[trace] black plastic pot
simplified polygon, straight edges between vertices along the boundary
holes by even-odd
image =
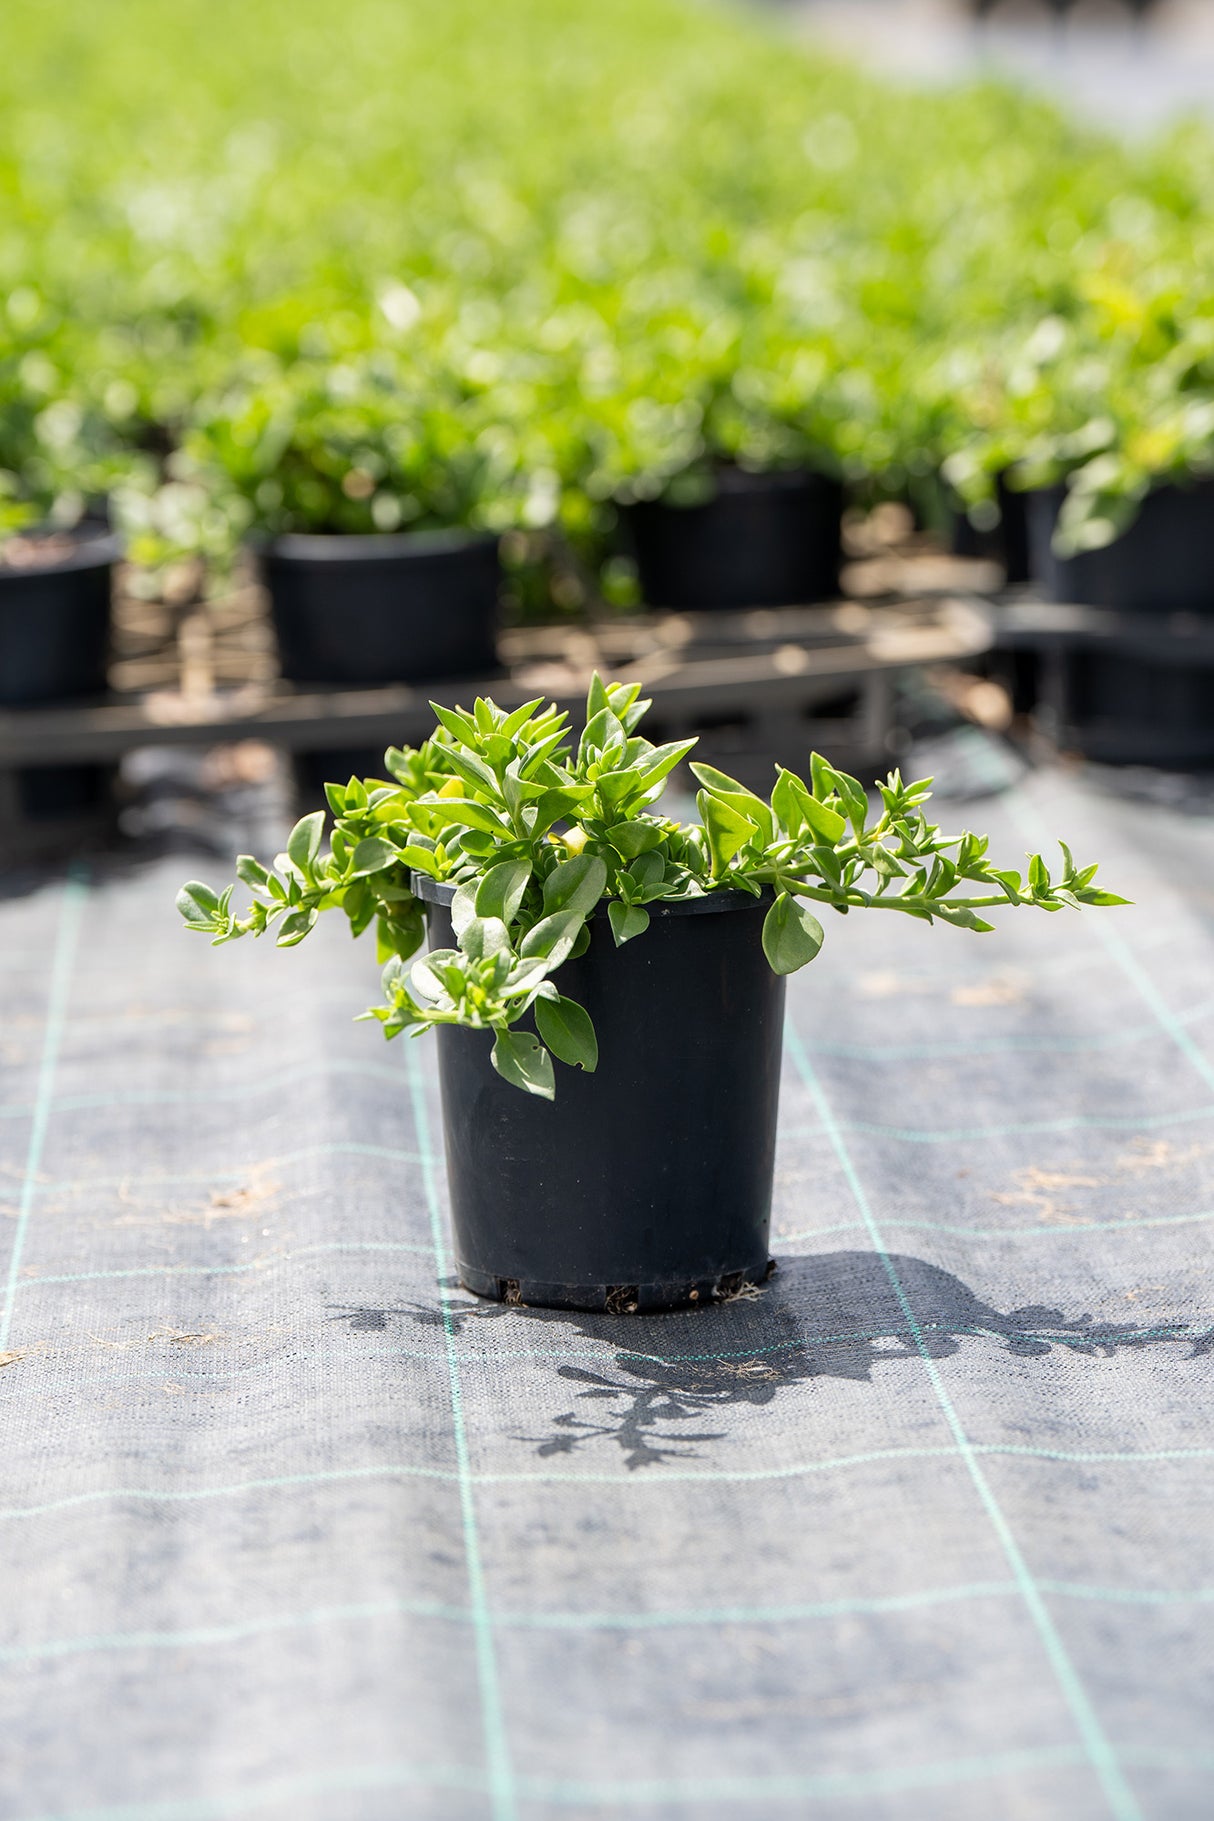
[[[303,683],[364,685],[492,675],[496,669],[495,641],[500,577],[497,538],[445,531],[441,533],[357,535],[288,534],[270,542],[260,551],[284,677]]]
[[[1164,769],[1205,770],[1214,765],[1214,664],[1206,651],[1204,663],[1185,652],[1185,641],[1161,637],[1159,654],[1152,657],[1138,650],[1081,648],[1054,654],[1047,687],[1049,728],[1062,746],[1098,763],[1144,765]]]
[[[28,707],[100,696],[106,691],[113,567],[119,555],[119,541],[101,526],[79,531],[69,552],[44,561],[15,567],[0,563],[0,707]],[[106,803],[114,768],[82,764],[18,769],[17,796],[22,813],[33,821],[45,821],[93,813]]]
[[[843,493],[838,481],[801,471],[774,471],[757,474],[726,468],[716,476],[716,494],[705,503],[685,506],[663,500],[645,501],[621,508],[621,519],[636,558],[642,595],[647,604],[660,608],[711,611],[804,604],[834,597],[838,591]]]
[[[303,751],[293,755],[293,770],[297,795],[301,806],[324,807],[326,803],[324,785],[330,781],[344,784],[352,775],[361,778],[381,778],[391,782],[391,775],[384,765],[384,747],[367,745]]]
[[[959,557],[996,562],[1004,568],[1006,585],[1020,585],[1028,581],[1030,576],[1027,495],[1011,489],[1000,476],[996,482],[996,495],[1000,516],[998,524],[986,531],[976,528],[963,510],[953,516],[951,544],[953,554]]]
[[[12,567],[0,562],[0,705],[7,707],[62,701],[103,694],[106,688],[106,665],[109,639],[112,572],[119,553],[117,539],[100,530],[94,535],[80,535],[72,551],[45,562]]]
[[[1203,479],[1186,486],[1165,485],[1146,496],[1135,520],[1121,537],[1103,549],[1061,559],[1052,550],[1052,539],[1065,492],[1061,486],[1027,494],[1030,562],[1034,582],[1051,600],[1102,607],[1126,613],[1214,613],[1214,479]]]
[[[559,970],[560,990],[586,1007],[596,1026],[600,1056],[593,1076],[557,1063],[556,1100],[546,1103],[507,1084],[492,1067],[490,1034],[446,1026],[436,1030],[457,1270],[467,1289],[498,1300],[621,1313],[711,1300],[767,1275],[785,982],[771,972],[760,945],[765,904],[733,894],[652,907],[649,931],[617,950],[602,912],[593,917],[589,950]],[[419,878],[415,887],[426,900],[431,946],[451,946],[450,888]]]

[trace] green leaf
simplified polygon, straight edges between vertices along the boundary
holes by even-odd
[[[653,786],[666,778],[689,752],[698,744],[698,736],[690,739],[658,746],[645,755],[638,765],[644,790],[649,791]]]
[[[624,727],[608,707],[603,707],[587,722],[579,745],[578,764],[582,766],[614,741],[619,741],[621,748],[626,737]]]
[[[528,1093],[549,1100],[555,1099],[555,1081],[551,1057],[535,1036],[528,1032],[500,1031],[497,1036],[491,1055],[492,1065],[506,1081]]]
[[[594,1073],[598,1059],[597,1040],[591,1018],[581,1005],[570,999],[559,996],[554,1000],[539,998],[535,1006],[535,1019],[539,1034],[548,1049],[561,1061]]]
[[[380,871],[393,864],[401,857],[395,847],[388,841],[376,836],[361,839],[355,847],[351,857],[353,878],[362,877]]]
[[[628,870],[628,874],[642,893],[648,896],[658,895],[665,873],[665,864],[660,854],[649,852],[638,857]]]
[[[500,789],[496,776],[489,766],[479,758],[462,749],[455,748],[444,751],[444,759],[451,769],[467,784],[482,789],[491,797],[500,797]]]
[[[608,830],[607,839],[620,855],[628,861],[660,845],[663,837],[662,829],[657,824],[641,821],[631,821],[618,824]]]
[[[292,912],[282,919],[278,926],[276,945],[283,948],[295,945],[304,939],[316,922],[318,915],[317,908],[308,908]]]
[[[509,934],[505,923],[495,916],[483,917],[478,915],[472,918],[462,930],[459,939],[461,949],[473,960],[483,960],[510,950]]]
[[[538,708],[542,707],[544,700],[542,696],[521,705],[509,714],[501,729],[502,735],[512,740],[524,726]]]
[[[475,916],[476,886],[474,882],[459,887],[455,893],[451,907],[452,926],[457,939]]]
[[[458,741],[463,744],[478,745],[480,736],[475,721],[460,710],[446,708],[432,701],[430,707],[440,725]]]
[[[543,888],[544,910],[548,913],[565,910],[577,911],[584,916],[592,911],[603,895],[607,877],[606,865],[599,856],[582,853],[559,864],[547,878]]]
[[[549,964],[550,971],[560,965],[567,957],[585,921],[584,913],[577,910],[562,910],[541,920],[525,936],[519,950],[520,956],[526,958],[544,958]]]
[[[397,856],[401,863],[433,878],[440,877],[440,869],[434,851],[415,843],[408,843]]]
[[[531,862],[524,860],[501,861],[488,869],[480,881],[476,897],[476,911],[479,916],[497,918],[507,925],[514,919],[525,894],[532,872]]]
[[[811,775],[815,800],[836,793],[842,802],[848,818],[858,834],[862,832],[867,818],[868,808],[867,794],[858,780],[837,770],[819,754],[813,753],[811,757]]]
[[[935,904],[931,907],[934,915],[939,919],[955,927],[968,929],[980,932],[991,932],[995,926],[981,918],[970,908],[963,906],[950,906],[942,904]]]
[[[544,834],[556,822],[562,820],[575,820],[581,807],[594,796],[594,785],[546,788],[536,803],[536,813],[532,831],[537,836]]]
[[[428,816],[440,825],[457,825],[476,829],[499,838],[505,837],[508,831],[501,819],[485,806],[466,798],[436,798],[420,801],[415,807],[426,812]]]
[[[731,859],[758,833],[755,822],[741,814],[730,805],[711,795],[705,790],[700,790],[696,799],[708,841],[711,863],[712,877],[719,878]]]
[[[1112,893],[1096,888],[1083,887],[1075,894],[1085,906],[1114,907],[1131,905],[1135,902]]]
[[[629,905],[613,900],[608,904],[608,915],[611,929],[617,947],[623,946],[627,942],[644,933],[649,927],[650,913],[641,906]]]
[[[689,768],[709,792],[720,800],[726,802],[756,823],[766,842],[770,841],[774,832],[772,812],[768,804],[742,784],[711,766],[698,762],[692,762]]]
[[[435,951],[431,954],[422,957],[414,963],[410,971],[410,981],[416,992],[433,1004],[448,994],[441,970],[445,967],[459,962],[455,951]],[[390,991],[387,979],[388,968],[385,968],[385,977],[382,982],[385,992]],[[399,967],[400,958],[393,957]]]
[[[596,715],[609,708],[609,700],[607,690],[598,671],[593,673],[586,700],[586,720],[588,724],[593,721]]]
[[[213,913],[218,909],[220,902],[219,894],[202,882],[190,881],[182,886],[176,897],[176,907],[181,915],[188,920],[210,923]]]
[[[317,810],[298,821],[289,835],[286,850],[291,861],[303,872],[309,871],[318,853],[325,820],[325,811]]]
[[[816,917],[805,907],[785,892],[781,892],[765,917],[762,934],[764,952],[773,971],[780,975],[791,974],[813,960],[821,949],[825,934]]]
[[[790,835],[795,836],[807,828],[822,841],[832,846],[838,843],[847,830],[847,819],[818,801],[796,775],[782,768],[772,795],[772,808],[780,823]]]

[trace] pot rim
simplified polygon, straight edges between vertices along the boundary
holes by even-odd
[[[747,908],[767,909],[775,896],[767,887],[757,896],[738,890],[721,891],[683,899],[655,901],[643,907],[653,916],[659,917],[718,913]],[[446,908],[450,906],[458,888],[454,882],[433,880],[428,874],[413,872],[411,876],[411,888],[416,896],[424,902],[437,904]],[[610,900],[601,898],[599,906]],[[590,916],[597,915],[598,905]]]
[[[0,561],[0,590],[17,587],[27,580],[111,567],[122,557],[122,543],[118,534],[108,529],[100,528],[79,536],[71,550],[52,559],[12,565]],[[52,535],[44,527],[35,535]],[[65,534],[75,536],[75,531]]]
[[[459,555],[472,550],[496,549],[501,541],[496,533],[458,528],[440,530],[372,533],[288,532],[273,536],[251,537],[246,542],[259,559],[322,564],[328,563],[402,561]]]
[[[679,512],[710,505],[721,499],[732,499],[803,492],[843,492],[843,483],[835,474],[803,464],[752,469],[730,464],[717,467],[707,476],[711,489],[703,499],[685,504],[672,499],[666,490],[651,496],[616,501],[617,509],[627,514],[643,508],[658,507]]]

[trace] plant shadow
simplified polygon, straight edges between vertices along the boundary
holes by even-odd
[[[573,1364],[555,1365],[554,1377],[570,1389],[573,1405],[553,1415],[548,1434],[517,1436],[544,1458],[607,1443],[617,1447],[630,1470],[695,1456],[700,1445],[723,1439],[725,1431],[701,1426],[729,1407],[769,1405],[786,1389],[821,1377],[871,1383],[875,1372],[905,1361],[948,1359],[969,1343],[993,1343],[1020,1361],[1044,1358],[1059,1349],[1098,1360],[1125,1350],[1164,1345],[1187,1347],[1190,1360],[1214,1353],[1214,1330],[1184,1320],[1153,1325],[1111,1323],[1041,1303],[1002,1311],[983,1301],[955,1275],[914,1256],[851,1251],[787,1259],[765,1288],[746,1287],[726,1303],[656,1315],[612,1316],[461,1299],[455,1279],[446,1285],[443,1305],[400,1304],[379,1308],[345,1306],[330,1316],[358,1332],[387,1331],[403,1323],[462,1336],[488,1321],[524,1322],[531,1330],[573,1332],[613,1350],[610,1370],[593,1370]]]

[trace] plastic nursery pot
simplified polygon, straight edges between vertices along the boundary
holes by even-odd
[[[436,1029],[456,1262],[461,1283],[480,1296],[529,1304],[624,1313],[705,1302],[766,1278],[785,986],[769,968],[760,943],[765,903],[736,893],[652,906],[649,930],[617,950],[602,910],[592,919],[590,948],[558,971],[559,990],[585,1006],[595,1024],[600,1058],[594,1075],[556,1063],[556,1099],[548,1103],[507,1084],[491,1066],[491,1034],[450,1026]],[[431,947],[452,946],[451,887],[418,877],[414,887],[426,903]]]
[[[285,678],[316,684],[368,684],[440,680],[469,676],[488,677],[496,671],[496,630],[500,576],[497,539],[489,535],[445,532],[359,535],[287,534],[262,546],[260,556]]]
[[[1214,765],[1214,663],[1187,655],[1182,639],[1168,641],[1170,661],[1157,661],[1138,651],[1077,649],[1058,653],[1054,690],[1057,737],[1063,745],[1098,763],[1142,765],[1166,769],[1206,770]]]
[[[28,559],[15,564],[0,557],[0,707],[27,707],[99,696],[106,691],[113,568],[119,556],[119,541],[102,526],[86,525],[69,534],[33,533],[28,540]],[[93,764],[18,769],[16,776],[17,801],[24,816],[39,822],[94,812],[106,802],[113,768]],[[39,556],[39,542],[46,536],[46,556]]]
[[[1033,579],[1049,599],[1128,612],[1214,614],[1214,479],[1202,479],[1185,486],[1163,485],[1145,497],[1135,521],[1112,545],[1061,559],[1052,550],[1052,539],[1065,492],[1061,486],[1027,494],[1030,561]]]
[[[803,471],[750,472],[726,468],[716,475],[716,494],[703,504],[679,505],[663,500],[641,501],[621,509],[621,519],[635,556],[643,599],[652,607],[710,611],[803,604],[835,597],[838,591],[843,493],[838,481]]]
[[[391,779],[384,762],[384,747],[366,745],[304,751],[293,754],[292,764],[296,793],[300,804],[310,807],[325,807],[325,783],[331,781],[344,782],[350,777]]]
[[[1005,581],[1008,586],[1022,585],[1030,578],[1027,496],[1008,487],[1001,476],[996,482],[996,495],[1000,516],[998,524],[988,530],[977,529],[963,510],[956,512],[952,520],[951,548],[954,555],[965,558],[986,560],[1000,564],[1005,572]]]
[[[37,538],[30,536],[30,561],[7,562],[0,548],[0,706],[26,706],[99,695],[105,691],[113,568],[119,553],[117,538],[100,528],[58,537],[47,533],[49,555],[37,556]]]

